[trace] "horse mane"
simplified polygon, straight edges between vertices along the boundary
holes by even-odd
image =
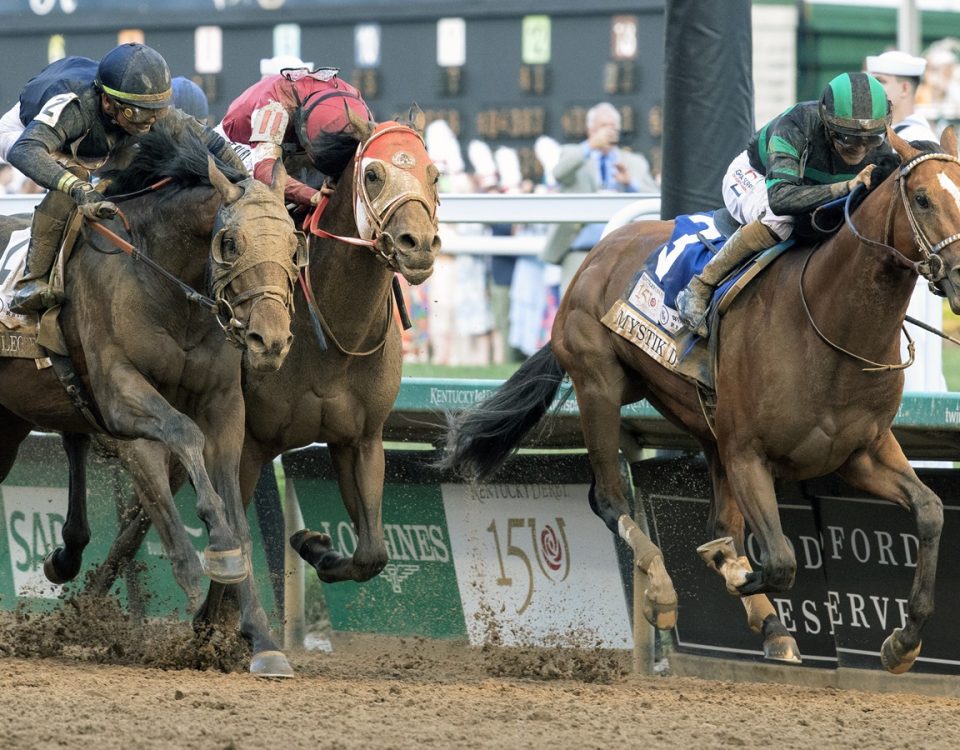
[[[137,141],[136,154],[128,167],[108,172],[104,177],[110,180],[106,195],[118,195],[137,191],[165,178],[173,178],[181,188],[210,184],[208,173],[208,155],[212,155],[203,141],[190,127],[176,127],[176,123],[159,120],[150,130]],[[213,156],[217,166],[231,182],[236,183],[248,176],[244,173]]]
[[[324,132],[314,139],[312,146],[312,163],[319,171],[333,179],[339,179],[342,173],[353,158],[360,140],[348,128],[337,132]]]

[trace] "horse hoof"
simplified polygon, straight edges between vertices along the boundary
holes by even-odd
[[[675,599],[671,602],[658,602],[653,600],[648,596],[648,592],[644,591],[642,603],[642,612],[644,617],[648,623],[661,630],[668,630],[674,628],[677,622],[677,600]]]
[[[271,678],[290,678],[294,677],[294,672],[283,652],[272,650],[260,652],[254,655],[251,661],[250,668],[250,672],[258,677]]]
[[[61,585],[73,579],[72,578],[63,576],[58,572],[55,561],[55,556],[59,548],[56,548],[45,556],[43,564],[43,572],[48,581],[55,584]]]
[[[307,529],[302,529],[291,536],[289,540],[292,549],[305,561],[314,566],[325,555],[332,551],[332,539],[328,534]]]
[[[763,646],[765,660],[799,664],[803,662],[796,641],[792,636],[784,635],[770,637],[765,640]]]
[[[901,629],[898,628],[884,640],[880,653],[881,661],[884,668],[892,674],[901,674],[907,672],[912,666],[919,654],[922,643],[909,651],[904,651],[900,641]]]
[[[713,540],[699,546],[696,551],[708,566],[718,570],[725,561],[737,559],[736,549],[732,537],[728,536]]]
[[[221,550],[211,550],[208,546],[203,553],[203,571],[213,581],[225,584],[234,584],[244,581],[248,574],[245,558],[241,549]]]

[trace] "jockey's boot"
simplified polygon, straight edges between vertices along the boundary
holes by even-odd
[[[16,283],[10,309],[13,313],[24,314],[36,313],[53,306],[62,301],[61,296],[49,287],[48,278],[62,239],[67,221],[61,213],[54,215],[45,211],[42,204],[35,209],[32,223],[30,244],[27,253],[25,275]]]
[[[706,265],[699,274],[694,276],[685,288],[676,297],[676,307],[680,318],[688,328],[702,338],[707,338],[709,334],[706,323],[706,315],[715,287],[734,269],[747,259],[756,254],[777,244],[779,239],[770,229],[759,221],[756,220],[740,227]]]

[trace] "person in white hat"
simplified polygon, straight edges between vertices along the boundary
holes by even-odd
[[[892,128],[900,137],[910,141],[938,141],[927,120],[914,111],[916,91],[926,67],[926,58],[913,56],[901,51],[890,51],[879,55],[866,57],[866,70],[881,83],[892,105]],[[911,329],[911,335],[917,340],[916,364],[905,371],[905,391],[946,391],[946,385],[942,367],[942,342],[937,336],[918,329]],[[941,300],[928,292],[926,280],[920,278],[906,313],[936,328],[942,328],[943,316]],[[905,342],[901,352],[906,356]]]
[[[938,141],[927,120],[915,111],[915,102],[916,92],[926,68],[926,59],[895,50],[866,58],[865,70],[879,81],[883,87],[892,106],[892,129],[902,138],[909,141]]]

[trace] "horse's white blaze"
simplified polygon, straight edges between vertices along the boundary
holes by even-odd
[[[940,184],[954,199],[959,210],[960,208],[960,188],[945,172],[940,172],[938,175],[938,180]]]

